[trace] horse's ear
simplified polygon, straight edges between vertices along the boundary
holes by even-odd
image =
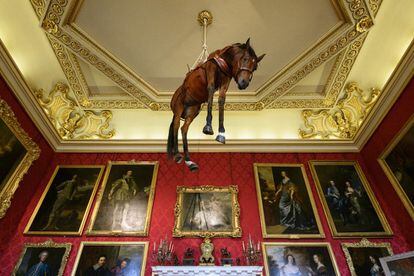
[[[257,58],[257,63],[258,63],[262,60],[265,55],[266,54],[263,54]]]
[[[249,49],[250,45],[250,37],[249,37],[246,42],[245,44]]]

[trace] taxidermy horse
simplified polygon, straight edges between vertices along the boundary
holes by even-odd
[[[185,159],[185,163],[192,172],[198,169],[198,165],[190,159],[188,148],[187,133],[190,125],[194,119],[198,114],[203,103],[208,102],[207,111],[206,124],[203,129],[203,133],[207,135],[213,135],[212,122],[212,109],[214,93],[219,89],[219,97],[218,101],[219,107],[219,132],[215,140],[221,143],[225,144],[224,109],[226,94],[232,77],[240,90],[246,89],[252,79],[253,74],[264,55],[257,57],[248,39],[245,44],[237,43],[211,53],[206,61],[187,73],[183,83],[175,92],[172,98],[170,106],[174,114],[169,130],[167,150],[169,158],[174,158],[175,162],[180,163],[183,159],[178,149],[178,131],[180,127],[180,120],[183,119],[184,123],[181,129]]]

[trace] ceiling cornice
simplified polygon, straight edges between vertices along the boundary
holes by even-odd
[[[225,146],[214,141],[200,140],[190,140],[192,152],[309,152],[359,152],[363,147],[402,92],[414,73],[414,43],[412,43],[385,86],[377,103],[361,127],[354,140],[320,140],[314,139],[310,140],[296,139],[285,140],[277,139],[228,140]],[[2,43],[0,43],[0,71],[9,86],[15,94],[25,110],[31,110],[28,114],[53,149],[57,152],[159,152],[165,152],[166,140],[158,139],[142,140],[125,140],[93,141],[83,140],[79,141],[73,140],[69,141],[61,139],[42,110],[38,106],[31,90],[25,81],[16,65],[13,61]]]

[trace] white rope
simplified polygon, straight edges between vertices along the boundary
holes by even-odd
[[[198,66],[200,64],[206,61],[209,55],[207,48],[207,20],[205,17],[203,20],[203,37],[202,46],[202,50],[200,54],[190,69],[191,70],[192,70]]]

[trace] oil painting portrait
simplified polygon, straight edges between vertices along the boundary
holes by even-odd
[[[392,249],[390,243],[382,242],[371,242],[364,238],[360,242],[354,243],[342,243],[342,247],[352,276],[367,275],[379,276],[384,275],[384,271],[379,259],[388,256],[392,255]]]
[[[111,234],[118,235],[121,233],[124,235],[147,235],[150,220],[158,167],[158,163],[154,162],[109,162],[103,183],[99,193],[99,197],[93,213],[92,222],[88,229],[88,234],[93,235],[104,235]]]
[[[256,185],[263,236],[268,237],[323,237],[323,232],[309,185],[306,178],[303,165],[297,164],[255,164],[254,169],[255,169]]]
[[[1,166],[0,175],[0,192],[5,187],[12,174],[13,174],[17,167],[23,159],[27,151],[23,145],[14,134],[8,127],[3,120],[0,119],[0,168]]]
[[[387,147],[379,159],[380,164],[399,195],[404,205],[414,221],[414,116]]]
[[[358,164],[352,161],[311,161],[312,170],[319,194],[322,201],[334,236],[378,236],[391,235],[392,233],[387,221],[366,180]]]
[[[5,101],[0,98],[0,219],[4,217],[11,204],[12,199],[15,192],[19,186],[22,179],[34,161],[40,157],[40,149],[36,143],[32,140],[21,126],[12,110]]]
[[[26,276],[30,275],[36,276],[41,275],[50,276],[54,275],[58,276],[62,276],[64,271],[71,247],[71,243],[56,243],[51,240],[48,240],[42,243],[29,243],[24,245],[24,248],[19,260],[14,269],[12,276]]]
[[[328,243],[277,243],[265,242],[263,245],[265,267],[267,275],[271,276],[290,275],[294,276],[309,275],[330,275],[339,275],[337,266],[330,247]]]
[[[174,231],[174,236],[238,236],[241,232],[238,215],[239,211],[239,206],[237,200],[237,186],[220,187],[208,186],[201,186],[197,187],[177,187],[178,196],[176,206],[176,217]]]
[[[145,271],[146,258],[148,247],[148,242],[82,242],[78,254],[72,274],[72,276],[105,275],[139,275],[143,276]]]
[[[99,182],[103,170],[103,166],[74,166],[58,166],[55,171],[25,230],[25,234],[58,235],[80,235],[86,220],[87,215]]]

